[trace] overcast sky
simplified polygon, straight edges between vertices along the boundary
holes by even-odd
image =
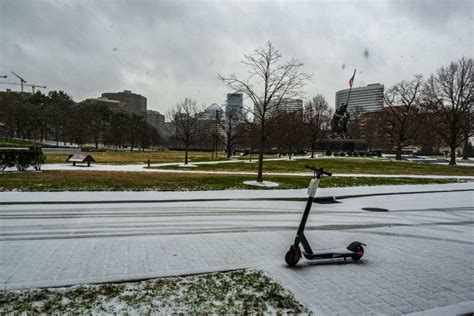
[[[233,72],[246,75],[241,62],[243,55],[271,40],[286,60],[294,57],[304,62],[303,71],[313,74],[313,80],[306,88],[306,99],[321,92],[333,107],[336,91],[347,87],[354,68],[358,70],[354,85],[359,86],[379,82],[388,87],[417,73],[427,76],[441,66],[465,56],[473,57],[474,0],[442,1],[276,1],[118,1],[114,0],[90,1],[52,1],[0,0],[0,75],[9,75],[4,81],[17,81],[9,71],[13,70],[29,82],[46,85],[49,90],[64,90],[77,101],[99,96],[104,92],[115,92],[127,89],[147,97],[149,108],[164,113],[179,100],[189,96],[200,104],[223,103],[229,90],[217,78],[218,73],[227,74]],[[1,90],[19,87],[0,85]]]

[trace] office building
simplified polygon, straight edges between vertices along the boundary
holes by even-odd
[[[350,89],[346,89],[342,90],[336,92],[336,102],[335,104],[337,109],[341,104],[349,102],[347,109],[352,117],[367,113],[379,111],[383,110],[384,85],[377,83],[373,84],[370,84],[364,87],[353,88],[349,96]]]
[[[104,105],[110,110],[113,112],[117,112],[121,111],[126,112],[126,109],[127,105],[123,102],[115,100],[111,100],[107,98],[103,97],[100,97],[96,98],[92,98],[86,99],[82,102],[93,105]]]
[[[220,119],[223,115],[223,111],[219,106],[218,104],[214,103],[213,103],[205,109],[201,114],[200,112],[200,119],[216,120],[216,117]]]
[[[303,110],[303,100],[299,99],[291,99],[287,98],[289,99],[282,99],[278,108],[277,111],[279,114],[283,114],[294,113],[300,111],[302,114]],[[271,102],[270,104],[275,104],[275,102]]]
[[[243,98],[243,94],[241,93],[229,93],[228,95],[227,93],[226,108],[225,110],[226,114],[226,121],[232,120],[236,124],[237,124],[244,121]]]
[[[213,134],[217,133],[222,134],[224,133],[223,128],[223,120],[222,122],[223,116],[222,110],[215,102],[209,106],[202,112],[199,115],[198,119],[197,128],[201,133],[206,134]]]
[[[282,99],[275,99],[270,102],[267,108],[265,115],[266,118],[270,118],[277,115],[281,115],[298,112],[302,114],[303,112],[303,100],[299,99],[286,98]],[[261,114],[258,108],[254,107],[254,111],[257,116]]]
[[[222,121],[223,115],[223,111],[215,102],[204,109],[204,111],[197,114],[197,120],[194,126],[196,132],[193,136],[193,148],[198,149],[206,150],[210,150],[215,149],[216,146],[221,147],[219,139],[221,139],[224,133]]]
[[[123,92],[111,93],[103,93],[101,97],[105,97],[110,100],[114,100],[122,102],[126,104],[126,108],[125,109],[127,113],[137,115],[146,118],[147,114],[147,100],[143,95],[133,93],[129,90],[124,90]]]
[[[147,110],[147,114],[146,118],[147,124],[156,129],[162,136],[166,134],[165,129],[165,116],[158,112],[159,111]]]

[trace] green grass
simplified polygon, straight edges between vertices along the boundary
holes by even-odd
[[[113,191],[133,190],[135,191],[152,190],[168,191],[197,190],[247,189],[261,189],[263,188],[246,185],[242,182],[248,180],[255,180],[255,176],[247,175],[197,174],[183,173],[117,172],[97,171],[42,171],[42,172],[12,173],[0,174],[0,191],[10,191],[14,190],[25,191]],[[365,177],[329,177],[321,181],[321,187],[334,187],[405,184],[425,184],[458,182],[456,180],[446,179],[394,178]],[[307,187],[310,177],[286,176],[265,176],[264,180],[280,183],[276,189],[284,189],[303,188]]]
[[[96,161],[96,163],[111,164],[146,164],[148,158],[152,164],[159,163],[165,163],[174,162],[179,163],[184,161],[185,151],[144,151],[146,152],[136,151],[132,152],[126,151],[99,151],[95,152],[84,152],[79,154],[85,155],[90,154]],[[189,151],[189,159],[192,161],[207,161],[212,160],[212,152]],[[68,153],[45,153],[46,157],[46,163],[64,163],[68,157]],[[221,160],[225,159],[225,154],[219,151],[218,155],[218,159]]]
[[[23,147],[38,146],[42,146],[41,144],[33,142],[30,142],[26,140],[14,139],[11,140],[6,138],[0,138],[0,147]]]
[[[474,176],[474,168],[458,166],[437,165],[417,162],[399,161],[392,161],[373,158],[319,158],[314,159],[280,160],[264,161],[264,172],[281,172],[294,173],[311,172],[303,166],[308,165],[315,165],[334,173],[371,174],[389,174],[416,175],[455,175]],[[234,163],[200,165],[192,170],[215,171],[238,171],[257,172],[258,163],[236,162]],[[176,166],[169,166],[167,167],[160,167],[160,169],[180,169]]]
[[[174,314],[260,314],[265,312],[275,314],[288,314],[311,313],[304,306],[297,301],[292,294],[259,270],[237,271],[221,273],[212,273],[193,276],[164,278],[130,283],[76,286],[67,288],[25,290],[21,291],[6,291],[0,292],[0,311],[1,315],[12,314],[67,314],[71,315],[98,314],[146,315],[151,313]]]

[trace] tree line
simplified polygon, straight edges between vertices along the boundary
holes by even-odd
[[[115,111],[102,104],[88,100],[77,103],[66,93],[62,91],[51,91],[47,95],[38,91],[34,94],[11,92],[0,93],[0,115],[4,137],[40,141],[53,140],[57,146],[76,143],[80,146],[93,143],[96,149],[101,145],[112,147],[116,149],[126,147],[132,150],[138,147],[143,149],[161,145],[162,140],[157,130],[147,124],[144,118],[136,115],[131,115],[119,110]]]
[[[396,159],[401,159],[402,147],[411,144],[419,144],[428,149],[427,153],[433,152],[432,148],[444,146],[449,147],[450,157],[450,165],[456,165],[456,148],[462,147],[463,158],[467,159],[468,152],[470,147],[469,139],[473,134],[474,130],[473,125],[474,111],[473,107],[474,95],[474,71],[472,58],[463,57],[459,60],[452,62],[447,66],[443,66],[424,80],[421,75],[415,75],[412,79],[399,82],[385,92],[384,99],[384,111],[362,116],[365,121],[365,138],[370,142],[379,144],[388,138],[396,153]],[[352,121],[353,127],[357,127],[361,117],[357,117]]]
[[[243,117],[216,118],[213,127],[203,125],[203,113],[194,100],[186,98],[169,111],[168,118],[172,125],[171,137],[166,145],[185,148],[185,163],[189,148],[212,149],[218,146],[225,148],[228,158],[237,148],[258,152],[258,181],[263,181],[263,154],[270,150],[289,154],[303,150],[311,151],[313,157],[320,140],[333,136],[330,130],[330,119],[333,113],[323,95],[317,95],[305,103],[302,112],[289,112],[282,110],[287,99],[303,98],[303,89],[312,76],[302,71],[303,63],[295,59],[284,61],[279,51],[269,42],[264,46],[245,56],[241,64],[248,70],[248,76],[240,78],[233,74],[218,76],[232,91],[244,94],[249,101],[243,110]],[[401,159],[402,147],[411,144],[421,144],[426,148],[444,146],[450,147],[450,164],[456,164],[456,149],[462,145],[466,156],[469,145],[468,140],[473,134],[473,89],[474,75],[472,58],[463,58],[437,70],[425,80],[421,75],[415,75],[413,79],[401,81],[385,91],[383,110],[375,113],[354,113],[348,124],[348,138],[364,138],[372,148],[389,148],[395,150],[397,159]],[[94,143],[96,148],[101,144],[114,147],[147,148],[165,144],[166,140],[140,117],[108,109],[105,105],[91,104],[89,100],[77,104],[66,93],[53,91],[46,95],[38,92],[34,94],[0,93],[0,122],[7,137],[17,137],[25,139],[54,139],[57,144],[64,142],[81,144]],[[241,124],[233,124],[234,119]]]
[[[225,150],[227,158],[231,157],[236,150],[250,152],[259,152],[260,148],[259,127],[258,122],[254,119],[249,119],[245,116],[232,118],[233,113],[217,116],[212,119],[203,120],[203,109],[197,106],[196,100],[187,98],[180,102],[167,113],[167,117],[172,126],[171,139],[167,142],[171,145],[180,146],[185,150],[185,164],[188,164],[187,153],[190,149],[211,150],[216,148]],[[328,127],[332,116],[332,111],[323,95],[318,95],[305,103],[302,111],[290,112],[281,111],[273,113],[271,117],[265,118],[265,127],[263,152],[268,152],[291,155],[307,149],[311,152],[312,158],[317,148],[317,142],[329,135]],[[203,121],[207,122],[204,126]]]
[[[422,75],[415,75],[414,79],[401,81],[387,90],[384,96],[385,109],[374,113],[355,113],[349,122],[349,130],[348,137],[365,139],[369,145],[395,149],[397,159],[401,159],[402,149],[405,145],[416,143],[425,147],[448,146],[450,150],[450,165],[456,165],[456,149],[463,144],[465,157],[469,146],[469,139],[473,134],[473,91],[474,75],[472,58],[463,58],[440,68],[423,81]],[[280,109],[285,104],[285,100],[302,96],[302,90],[312,76],[300,70],[304,64],[294,58],[284,62],[281,55],[270,41],[265,46],[257,49],[252,53],[244,56],[242,64],[248,71],[247,77],[238,77],[234,74],[217,76],[233,91],[244,94],[250,102],[244,109],[244,121],[249,115],[254,119],[239,125],[236,133],[230,133],[230,125],[225,128],[225,147],[229,157],[233,146],[240,145],[258,151],[258,168],[257,181],[263,181],[263,155],[272,147],[292,153],[299,148],[310,149],[313,156],[319,140],[331,135],[328,118],[332,115],[323,96],[318,95],[306,103],[302,115],[295,113],[283,113]],[[191,110],[179,118],[187,122],[179,127],[185,134],[191,132],[196,125],[188,122],[198,119],[198,111]],[[192,137],[182,138],[188,148]],[[174,112],[179,112],[183,104],[179,104]],[[173,115],[172,120],[179,116]]]

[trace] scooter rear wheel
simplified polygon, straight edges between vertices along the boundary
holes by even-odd
[[[351,255],[352,260],[357,261],[361,259],[363,257],[364,253],[364,249],[362,245],[358,245],[355,251],[355,254]]]
[[[285,260],[289,267],[290,266],[291,267],[296,265],[300,259],[301,257],[301,251],[298,247],[294,247],[294,245],[292,245],[288,251],[285,256]]]

